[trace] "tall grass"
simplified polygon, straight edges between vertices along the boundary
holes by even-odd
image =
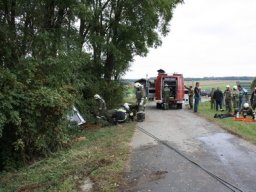
[[[19,191],[59,191],[63,192],[68,191],[80,191],[80,186],[88,176],[93,181],[94,185],[94,191],[115,191],[121,181],[123,171],[130,152],[130,148],[129,144],[134,131],[135,124],[133,123],[113,127],[109,127],[98,129],[90,129],[93,131],[82,131],[80,135],[86,139],[74,142],[69,150],[59,152],[48,158],[40,161],[28,167],[12,172],[2,172],[0,175],[0,192]]]

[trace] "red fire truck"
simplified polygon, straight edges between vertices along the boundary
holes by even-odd
[[[168,85],[168,87],[170,90],[170,94],[169,101],[170,99],[169,105],[170,107],[174,107],[178,109],[182,109],[182,105],[184,101],[184,79],[182,74],[177,74],[175,73],[171,75],[169,75],[165,73],[159,73],[156,79],[155,84],[155,99],[157,108],[163,108],[163,95],[164,85]]]

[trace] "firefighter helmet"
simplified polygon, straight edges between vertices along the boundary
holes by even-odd
[[[100,95],[96,94],[94,95],[94,99],[100,99],[101,98]]]
[[[128,103],[124,103],[123,106],[125,109],[129,110],[129,104]]]
[[[138,88],[142,86],[140,83],[136,82],[134,85],[135,88]]]
[[[249,106],[249,104],[248,103],[244,103],[244,108],[248,108]]]

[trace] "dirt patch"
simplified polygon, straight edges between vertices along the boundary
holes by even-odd
[[[43,183],[39,184],[33,183],[34,184],[29,184],[21,187],[18,191],[19,192],[31,192],[37,189],[39,189],[45,187],[49,185],[49,183]]]
[[[103,159],[99,160],[97,164],[98,164],[98,167],[101,167],[106,166],[111,164],[113,162],[110,160]]]
[[[100,128],[102,128],[102,126],[98,124],[91,123],[87,123],[85,124],[80,128],[87,130],[95,130],[96,128],[96,130]]]
[[[83,183],[80,187],[81,192],[91,192],[93,188],[93,183],[89,177],[85,178],[85,179]]]
[[[127,178],[127,181],[123,187],[119,189],[120,192],[123,191],[133,191],[133,187],[140,186],[146,183],[156,181],[161,179],[165,177],[165,176],[168,172],[169,171],[165,171],[159,170],[161,171],[155,171],[147,173],[141,174],[140,176],[133,178]],[[126,173],[127,175],[130,173]]]
[[[150,181],[158,180],[164,177],[166,173],[167,175],[168,171],[158,171],[151,173],[149,176],[149,178],[152,180]]]

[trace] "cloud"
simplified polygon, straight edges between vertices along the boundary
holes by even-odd
[[[174,12],[174,16],[171,22],[171,31],[167,37],[162,40],[163,42],[162,46],[156,49],[151,49],[146,58],[136,57],[134,63],[132,63],[131,71],[126,74],[124,78],[138,78],[145,77],[147,73],[150,76],[156,76],[156,69],[163,68],[169,73],[176,72],[183,73],[185,77],[223,76],[256,76],[256,56],[255,52],[256,48],[256,1],[252,0],[243,1],[239,0],[188,0],[183,4],[179,5]]]

